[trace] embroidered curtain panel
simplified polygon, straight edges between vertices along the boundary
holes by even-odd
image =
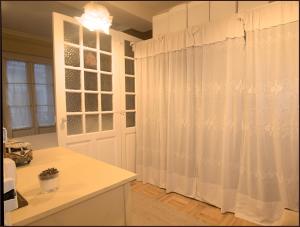
[[[168,192],[174,191],[220,207],[222,212],[232,211],[238,216],[259,224],[276,224],[286,208],[298,211],[299,207],[299,119],[299,86],[299,35],[298,2],[276,2],[267,7],[259,8],[234,17],[230,20],[192,28],[181,33],[177,33],[141,42],[135,44],[137,96],[137,144],[136,163],[138,179],[167,189]]]

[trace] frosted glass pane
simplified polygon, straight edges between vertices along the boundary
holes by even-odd
[[[134,75],[134,60],[129,59],[125,59],[125,73],[129,75]]]
[[[78,67],[80,66],[79,49],[77,48],[65,45],[64,53],[65,65],[68,65]]]
[[[64,22],[64,39],[65,41],[77,44],[79,44],[79,26],[72,23],[66,22]]]
[[[54,106],[37,106],[37,111],[38,125],[41,126],[48,126],[53,125],[55,124],[54,119],[55,112],[54,111]]]
[[[28,84],[8,84],[7,96],[8,100],[7,101],[9,106],[25,106],[30,105],[29,90]]]
[[[97,85],[98,85],[97,80],[97,73],[89,72],[84,72],[84,78],[85,90],[91,90],[96,91],[98,90]]]
[[[101,107],[102,111],[112,111],[112,95],[108,94],[101,94]]]
[[[126,113],[126,127],[134,127],[135,125],[135,112],[130,112]]]
[[[66,95],[66,108],[67,112],[81,112],[81,94],[79,93],[71,93],[67,92]]]
[[[14,129],[27,128],[32,126],[31,111],[29,106],[24,106],[22,107],[11,107],[9,108],[11,120],[11,125],[12,129]]]
[[[69,69],[65,69],[65,88],[68,89],[80,90],[81,86],[80,77],[80,71],[78,70]]]
[[[126,110],[134,110],[135,108],[135,95],[126,95]]]
[[[98,111],[98,94],[87,94],[86,92],[85,97],[85,111]]]
[[[96,48],[96,32],[89,31],[88,29],[84,28],[83,29],[83,45],[87,47]]]
[[[86,115],[86,132],[95,132],[99,131],[99,119],[98,114],[96,115]]]
[[[37,84],[35,85],[36,99],[36,104],[39,105],[54,105],[53,98],[53,89],[52,85],[43,85]]]
[[[83,128],[82,125],[82,116],[80,115],[77,115],[73,116],[67,116],[67,134],[70,135],[78,134],[82,133],[83,130],[81,129]]]
[[[51,65],[41,64],[34,64],[34,71],[35,83],[42,84],[53,84],[52,68]]]
[[[134,57],[134,53],[130,44],[130,41],[125,40],[124,47],[125,56],[130,57]]]
[[[93,69],[97,69],[97,61],[96,52],[92,51],[89,51],[85,50],[84,53],[84,67],[86,68]]]
[[[101,74],[101,91],[112,91],[112,75],[105,74]]]
[[[104,54],[100,54],[100,61],[101,71],[106,71],[111,72],[111,56],[109,55]]]
[[[102,131],[111,130],[113,129],[113,114],[102,114]]]
[[[7,82],[10,83],[27,83],[26,62],[16,61],[7,61]]]
[[[111,36],[103,33],[99,33],[100,37],[100,50],[106,51],[107,52],[111,52]]]
[[[128,92],[135,92],[135,79],[131,77],[125,77],[125,91]]]

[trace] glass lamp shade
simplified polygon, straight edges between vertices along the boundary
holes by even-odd
[[[84,13],[81,17],[75,17],[82,25],[91,31],[100,31],[106,33],[104,34],[109,34],[109,29],[112,23],[112,16],[110,16],[108,11],[104,6],[97,4],[93,2],[89,2],[84,8],[85,12]]]

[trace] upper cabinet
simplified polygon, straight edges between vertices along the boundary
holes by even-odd
[[[170,33],[175,32],[181,31],[189,27],[198,26],[202,24],[206,23],[210,21],[216,21],[228,18],[237,12],[242,12],[263,5],[270,3],[267,1],[193,1],[181,4],[176,6],[172,8],[166,12],[160,14],[153,17],[153,38]]]

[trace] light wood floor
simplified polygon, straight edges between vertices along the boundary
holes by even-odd
[[[175,209],[191,216],[202,221],[208,225],[237,226],[256,226],[256,224],[250,222],[236,217],[231,213],[222,214],[219,208],[213,206],[203,202],[175,193],[166,193],[166,190],[160,188],[156,186],[149,184],[144,184],[138,181],[134,181],[132,184],[132,189],[134,192],[141,193],[146,196],[150,198],[155,199],[160,202],[170,206],[170,209]]]

